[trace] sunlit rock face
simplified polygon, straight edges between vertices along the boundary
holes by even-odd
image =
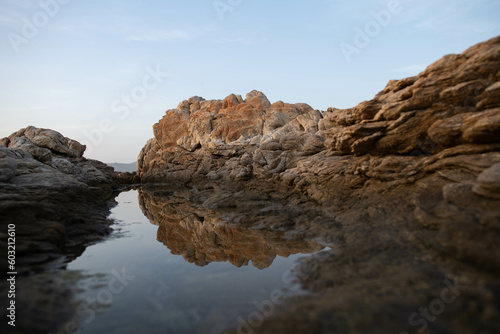
[[[255,161],[263,158],[259,148],[260,146],[271,166],[276,158],[284,159],[283,151],[288,151],[286,154],[291,163],[298,156],[314,154],[324,149],[323,140],[314,134],[318,129],[317,125],[322,116],[319,111],[304,103],[291,104],[280,101],[271,104],[263,93],[255,90],[248,93],[245,98],[232,94],[222,100],[213,100],[207,101],[199,97],[194,97],[180,103],[177,108],[166,111],[164,117],[153,126],[154,138],[149,141],[142,150],[138,158],[138,173],[143,181],[152,182],[169,180],[179,182],[183,182],[203,177],[212,172],[211,178],[221,178],[222,174],[214,172],[230,168],[231,179],[244,180],[252,175]],[[277,141],[282,135],[286,135],[281,143]],[[272,168],[268,166],[264,170],[276,169],[277,165]],[[271,158],[268,151],[274,151]]]
[[[154,137],[144,147],[138,157],[138,173],[143,182],[165,181],[188,182],[208,179],[239,181],[257,178],[263,180],[276,179],[298,190],[303,188],[303,179],[310,183],[310,170],[314,176],[334,175],[342,163],[331,159],[331,156],[347,156],[351,166],[369,163],[365,171],[377,173],[377,166],[389,163],[390,156],[397,156],[414,170],[427,163],[423,158],[430,155],[441,154],[465,155],[470,154],[464,147],[470,147],[487,152],[493,151],[500,142],[500,58],[500,36],[472,47],[460,54],[448,55],[432,64],[423,72],[416,76],[399,80],[391,80],[384,89],[371,100],[362,102],[353,108],[345,109],[330,108],[321,112],[304,103],[291,104],[280,101],[271,104],[263,93],[256,91],[249,92],[245,98],[232,94],[222,100],[205,101],[202,97],[193,97],[180,103],[177,108],[166,111],[162,119],[153,126]],[[325,163],[319,167],[311,166],[303,170],[303,164]]]
[[[317,252],[325,247],[313,241],[306,241],[299,237],[295,238],[285,236],[284,232],[266,229],[251,229],[240,226],[234,226],[227,220],[231,218],[231,209],[222,210],[210,209],[206,205],[209,201],[200,202],[194,198],[193,193],[186,189],[173,191],[151,191],[139,189],[139,202],[144,213],[153,225],[158,225],[157,239],[170,249],[173,254],[182,255],[186,261],[202,267],[212,262],[227,261],[238,267],[248,265],[250,261],[255,268],[262,269],[269,267],[277,256],[286,257],[297,253],[307,254]],[[253,214],[250,210],[244,213],[252,216],[257,220],[266,218],[265,211],[257,209]],[[276,219],[272,214],[266,219]]]

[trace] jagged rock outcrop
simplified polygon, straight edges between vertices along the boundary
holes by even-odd
[[[277,256],[286,257],[297,253],[308,254],[319,251],[325,247],[314,241],[305,240],[298,235],[294,238],[286,237],[284,232],[267,228],[259,229],[244,227],[243,221],[270,221],[274,224],[288,224],[292,221],[305,218],[310,219],[318,218],[319,212],[314,215],[307,211],[300,213],[297,209],[272,200],[266,196],[254,196],[250,198],[249,193],[245,193],[245,199],[240,195],[229,192],[214,191],[214,189],[199,190],[194,196],[191,189],[176,186],[168,188],[139,189],[139,203],[144,214],[153,225],[158,225],[157,239],[170,249],[172,254],[182,255],[186,261],[202,266],[215,262],[228,261],[237,267],[246,266],[251,261],[254,267],[261,269],[269,267]],[[237,201],[227,201],[227,197],[235,197]],[[238,220],[238,226],[231,224]],[[237,202],[245,203],[238,207]]]
[[[239,96],[231,95],[223,100],[205,101],[201,98],[195,97],[180,103],[177,109],[167,111],[163,119],[154,126],[155,138],[151,139],[142,150],[138,160],[138,173],[143,182],[172,180],[187,181],[208,177],[215,180],[231,168],[229,178],[241,180],[252,177],[254,165],[261,163],[268,156],[273,161],[292,160],[296,156],[311,155],[324,149],[322,138],[314,134],[318,128],[317,123],[322,117],[321,112],[313,110],[308,104],[287,104],[280,101],[273,104],[260,92],[252,91],[243,99]],[[270,166],[264,162],[264,168],[257,168],[261,174],[267,170],[273,170],[277,173],[285,167],[283,161],[279,167],[270,162]]]
[[[472,47],[461,54],[445,56],[416,77],[391,81],[374,99],[345,110],[331,108],[323,113],[303,104],[269,103],[261,93],[253,91],[245,98],[232,95],[223,100],[206,101],[198,97],[183,102],[175,109],[167,111],[163,119],[154,126],[154,138],[147,143],[138,157],[138,176],[145,182],[175,181],[203,185],[241,185],[254,191],[286,193],[289,201],[309,203],[322,209],[331,219],[308,224],[291,223],[290,227],[302,229],[306,235],[334,240],[336,245],[322,263],[305,263],[299,270],[301,283],[316,294],[301,298],[286,310],[269,318],[257,331],[277,333],[326,331],[385,333],[389,329],[397,332],[423,329],[407,320],[413,313],[438,298],[445,280],[464,282],[469,287],[445,313],[426,322],[430,332],[493,332],[498,329],[500,283],[497,278],[500,271],[500,202],[499,173],[500,151],[500,36]],[[471,302],[481,305],[481,309],[469,307]]]
[[[114,169],[98,161],[82,158],[86,147],[76,141],[65,137],[56,131],[29,126],[14,133],[0,141],[0,166],[2,170],[0,181],[12,185],[35,187],[41,186],[53,189],[75,187],[86,187],[94,185],[112,185],[115,181]]]

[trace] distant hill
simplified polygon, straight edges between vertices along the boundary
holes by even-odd
[[[134,172],[137,170],[136,167],[136,162],[131,162],[133,163],[108,163],[109,166],[114,167],[115,171],[120,172]]]

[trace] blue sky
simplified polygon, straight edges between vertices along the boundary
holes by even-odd
[[[165,110],[175,107],[181,101],[195,95],[210,99],[221,99],[232,93],[244,95],[254,89],[264,92],[271,101],[306,102],[316,109],[325,110],[329,107],[347,108],[369,99],[385,87],[388,80],[416,75],[428,65],[448,53],[459,53],[472,45],[500,35],[500,1],[496,0],[394,0],[350,1],[344,0],[276,1],[264,0],[105,1],[89,0],[0,0],[0,136],[5,136],[27,125],[54,129],[89,146],[86,156],[108,162],[133,162],[146,140],[152,137],[152,125],[162,117]],[[345,57],[346,44],[356,50]],[[161,73],[156,81],[151,73],[156,71]],[[131,102],[126,100],[127,95],[136,97]]]

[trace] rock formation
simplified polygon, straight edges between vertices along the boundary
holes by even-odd
[[[83,158],[85,147],[76,141],[65,137],[56,131],[29,126],[14,133],[7,137],[0,140],[0,149],[2,161],[1,170],[2,168],[1,182],[21,186],[44,186],[52,189],[71,187],[81,187],[105,184],[113,184],[114,180],[113,169],[100,162]]]
[[[349,164],[359,166],[358,173],[373,179],[389,179],[404,178],[403,165],[412,165],[411,170],[418,173],[433,163],[427,156],[452,156],[494,151],[499,142],[500,120],[500,90],[498,69],[500,37],[470,48],[461,55],[448,55],[430,66],[418,76],[390,82],[373,100],[364,102],[351,109],[343,110],[331,108],[326,112],[315,111],[308,104],[286,104],[281,101],[271,104],[261,92],[251,91],[244,99],[233,94],[222,100],[207,101],[197,96],[180,103],[176,109],[168,110],[163,118],[153,128],[155,137],[146,144],[138,157],[138,172],[144,182],[173,180],[177,181],[216,180],[220,179],[241,180],[253,178],[280,181],[298,190],[310,174],[338,175],[336,169],[303,171],[305,165],[318,159],[340,165],[336,161],[349,159]],[[386,170],[383,166],[394,163],[396,170]],[[397,159],[405,161],[398,166]]]
[[[113,192],[119,185],[116,173],[104,163],[83,158],[85,146],[52,130],[41,129],[30,126],[0,140],[0,220],[2,227],[0,247],[7,250],[7,225],[15,224],[16,242],[15,270],[18,274],[16,284],[16,295],[17,317],[16,328],[9,328],[10,333],[36,332],[45,333],[58,330],[57,326],[64,323],[72,316],[73,308],[72,299],[73,287],[65,280],[61,278],[60,268],[64,268],[65,262],[80,255],[89,243],[98,241],[111,232],[111,221],[107,217],[114,197]],[[1,258],[2,268],[7,268],[7,256]],[[7,296],[6,285],[2,285],[1,294]]]
[[[499,307],[500,233],[500,36],[472,47],[458,55],[447,55],[415,77],[392,81],[373,99],[350,109],[341,110],[332,108],[322,113],[305,104],[270,103],[262,93],[253,91],[245,97],[230,95],[226,99],[207,101],[197,96],[181,103],[154,126],[154,137],[145,145],[138,158],[138,174],[143,182],[181,182],[227,189],[237,187],[281,198],[302,206],[309,205],[323,211],[330,218],[304,222],[294,221],[289,225],[307,235],[337,243],[322,263],[306,261],[298,270],[301,283],[316,294],[301,298],[285,310],[268,319],[259,331],[277,333],[300,333],[333,331],[378,333],[423,330],[423,323],[432,332],[495,332],[498,328]],[[427,307],[451,281],[466,285],[459,298],[443,312],[416,325],[409,318],[422,307]],[[202,205],[212,205],[208,198]],[[387,326],[377,330],[382,322]]]
[[[323,138],[316,134],[322,115],[319,111],[315,111],[307,104],[286,104],[281,101],[271,104],[261,92],[251,91],[244,101],[241,96],[230,95],[224,100],[206,101],[199,97],[194,97],[180,103],[177,109],[167,111],[162,120],[153,127],[156,138],[150,140],[141,152],[138,162],[138,170],[142,181],[150,182],[170,180],[181,181],[190,181],[207,177],[214,180],[221,178],[226,171],[230,171],[229,179],[244,180],[256,175],[268,176],[267,171],[278,174],[299,157],[317,153],[324,149]]]

